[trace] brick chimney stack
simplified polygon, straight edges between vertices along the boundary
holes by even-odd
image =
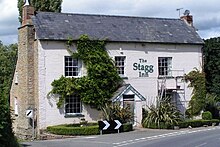
[[[32,24],[31,17],[32,16],[34,15],[34,7],[29,4],[29,0],[25,0],[25,3],[23,7],[22,18],[22,26],[30,24]]]
[[[181,16],[180,19],[185,21],[189,26],[193,26],[193,17],[194,16],[190,15],[190,11],[189,10],[185,10],[184,14],[183,12],[184,16]]]

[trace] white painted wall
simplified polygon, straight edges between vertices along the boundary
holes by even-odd
[[[157,88],[157,82],[158,72],[157,67],[158,57],[172,57],[172,65],[173,69],[178,70],[184,70],[186,74],[195,67],[201,69],[202,62],[201,45],[162,45],[152,44],[130,43],[109,43],[105,46],[110,56],[114,59],[114,56],[124,55],[126,58],[126,75],[128,78],[125,83],[129,83],[146,98],[146,104],[150,105],[155,103],[158,89]],[[49,99],[46,97],[48,93],[51,89],[51,83],[56,79],[60,78],[61,75],[64,75],[64,56],[68,56],[69,54],[66,49],[65,42],[58,42],[42,41],[38,43],[39,63],[38,67],[39,71],[39,123],[40,129],[45,128],[51,125],[63,124],[68,123],[79,122],[81,118],[65,118],[64,109],[57,109],[56,105],[57,99]],[[133,70],[133,63],[139,63],[139,59],[143,59],[147,60],[147,64],[154,65],[154,72],[147,77],[139,77],[138,71]],[[87,106],[83,106],[83,114],[85,115],[85,119],[89,121],[93,121],[99,118],[99,112]],[[191,90],[186,88],[186,97],[187,101],[190,100]],[[84,68],[82,74],[85,75],[86,71]],[[72,50],[76,50],[76,46],[73,46]],[[123,53],[122,55],[119,49],[122,48]]]
[[[53,42],[41,41],[43,42],[38,42],[39,58],[39,66],[38,64],[39,70],[39,125],[40,129],[45,129],[47,126],[54,125],[80,122],[81,117],[67,118],[63,117],[65,116],[64,109],[58,109],[56,105],[58,99],[56,96],[52,97],[47,97],[47,95],[51,89],[51,84],[55,79],[59,79],[63,74],[64,76],[64,56],[68,56],[70,55],[66,49],[65,43],[61,42]],[[96,109],[91,109],[90,106],[83,105],[83,110],[82,114],[85,116],[85,120],[90,121],[94,121],[98,119],[99,117],[99,113]],[[82,70],[82,75],[85,74],[85,69]],[[75,50],[75,47],[73,46],[72,50]]]
[[[202,45],[175,45],[159,44],[125,43],[111,43],[106,46],[110,56],[114,59],[114,56],[126,56],[126,68],[125,66],[126,73],[126,77],[128,77],[128,80],[124,80],[129,83],[146,98],[146,104],[150,105],[156,103],[156,98],[158,91],[158,57],[172,57],[172,70],[182,70],[185,72],[178,71],[173,71],[173,75],[182,75],[189,72],[195,68],[202,69],[202,55],[201,51]],[[148,65],[154,65],[154,72],[149,74],[149,77],[139,77],[138,71],[133,69],[133,63],[140,63],[139,59],[144,59],[148,62],[143,64]],[[185,95],[186,101],[190,100],[192,89],[187,88],[187,84],[181,84],[181,88],[185,88]],[[167,79],[166,82],[168,88],[175,87],[175,79]],[[185,101],[182,95],[181,101]],[[187,101],[184,105],[187,107],[188,103]]]

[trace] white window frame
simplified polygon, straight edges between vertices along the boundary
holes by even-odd
[[[18,112],[18,101],[17,97],[14,97],[14,113],[17,117],[19,113]]]
[[[65,114],[69,115],[73,115],[82,114],[82,102],[79,96],[75,95],[72,95],[65,98]],[[75,100],[73,99],[78,98]],[[72,102],[71,100],[72,98]],[[79,106],[79,110],[78,108]]]
[[[64,73],[65,77],[81,77],[82,65],[82,61],[78,59],[75,59],[70,56],[64,56]],[[75,75],[73,73],[74,72],[77,71],[78,73],[79,74]],[[73,64],[75,63],[73,62],[77,62],[77,66]],[[77,68],[77,70],[74,70],[74,68]],[[69,63],[72,62],[72,65]],[[71,69],[72,70],[67,70],[67,69]],[[72,71],[72,75],[71,74]]]
[[[172,57],[158,57],[158,76],[160,77],[164,76],[171,77],[172,75],[172,70],[171,72],[172,66]]]
[[[18,73],[19,72],[15,71],[15,81],[14,79],[15,84],[18,84]]]
[[[126,56],[116,56],[114,57],[115,63],[115,65],[117,69],[118,74],[120,75],[118,76],[125,77],[126,75]],[[116,58],[119,58],[123,60],[118,61],[120,60],[116,60]],[[123,71],[122,69],[123,67]],[[120,63],[121,62],[123,63]],[[124,73],[121,73],[122,72]]]

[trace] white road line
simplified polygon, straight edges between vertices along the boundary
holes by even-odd
[[[208,143],[204,142],[206,143],[203,143],[199,145],[195,146],[196,147],[200,147],[206,145]]]
[[[112,143],[115,144],[123,144],[129,142],[133,142],[133,140],[128,140],[126,141],[119,142],[117,143]]]
[[[90,139],[97,138],[97,136],[93,136],[89,137],[83,137],[86,139]]]
[[[147,138],[140,138],[140,140],[145,140]],[[220,139],[220,138],[219,137],[219,139]]]
[[[213,128],[209,128],[200,130],[192,130],[194,131],[188,130],[182,131],[169,133],[165,134],[162,134],[153,136],[138,138],[132,140],[128,140],[116,143],[112,143],[116,146],[113,147],[127,146],[125,145],[133,144],[138,142],[142,142],[146,140],[152,140],[161,138],[166,137],[174,136],[179,135],[188,134],[207,131],[218,129],[220,129],[220,126],[217,126]],[[194,147],[200,147],[208,143],[204,143],[202,144],[201,144],[197,146]]]

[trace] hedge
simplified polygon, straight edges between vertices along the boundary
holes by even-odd
[[[157,124],[153,123],[148,126],[147,126],[143,124],[144,129],[145,128],[156,129],[172,129],[173,127],[173,126],[165,124],[166,123],[161,122],[159,126]]]
[[[180,121],[178,126],[181,128],[186,128],[190,126],[193,127],[201,127],[205,125],[210,126],[214,125],[212,124],[219,125],[219,120],[218,119],[206,120],[201,119],[199,120],[190,120],[182,122],[181,123]]]
[[[219,121],[220,122],[218,119],[206,120],[201,119],[199,120],[189,120],[177,123],[179,124],[175,126],[178,126],[180,127],[178,128],[186,128],[190,126],[193,127],[201,127],[206,125],[208,126],[212,126],[213,124],[218,125],[219,125]],[[167,125],[164,123],[160,123],[160,124],[159,128],[156,124],[152,124],[148,127],[146,126],[142,126],[144,127],[152,129],[173,129],[174,127],[174,126],[168,125]]]
[[[124,132],[128,132],[133,130],[133,124],[131,123],[126,123],[121,125],[123,126],[121,128],[123,129],[120,131]]]
[[[90,124],[90,123],[86,126],[79,126],[82,124],[67,124],[63,125],[51,126],[47,127],[47,131],[54,134],[61,135],[95,135],[100,134],[99,128],[97,124],[98,123]],[[133,125],[129,123],[126,123],[125,125],[124,123],[120,129],[120,132],[125,132],[132,131],[133,129]],[[109,133],[116,133],[117,131],[118,130],[113,130],[113,131]],[[103,131],[103,134],[107,132],[105,131]]]
[[[54,134],[63,135],[95,135],[99,134],[99,131],[98,126],[91,126],[75,127],[68,126],[62,125],[58,125],[60,126],[51,126],[47,127],[47,131]]]

